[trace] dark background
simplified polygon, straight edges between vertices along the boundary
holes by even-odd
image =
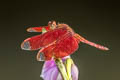
[[[79,80],[120,80],[120,53],[119,49],[120,33],[119,29],[120,25],[120,12],[119,3],[114,1],[108,0],[110,1],[103,1],[99,0],[95,1],[78,1],[80,2],[72,1],[67,2],[63,1],[55,1],[57,2],[51,1],[34,1],[36,0],[30,1],[10,1],[12,0],[8,1],[0,2],[0,80],[43,80],[39,77],[42,68],[43,62],[38,62],[36,61],[36,57],[37,51],[27,51],[21,50],[20,46],[22,41],[27,38],[35,35],[40,33],[27,33],[26,30],[28,27],[33,26],[47,25],[48,21],[52,20],[56,20],[58,22],[62,22],[68,24],[78,33],[87,39],[93,42],[101,44],[110,48],[110,50],[108,51],[102,51],[95,48],[82,43],[81,44],[79,48],[76,52],[76,53],[71,56],[78,67],[80,71],[79,78]]]

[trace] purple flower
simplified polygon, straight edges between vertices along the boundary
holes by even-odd
[[[63,79],[60,72],[59,71],[57,66],[56,65],[55,61],[53,60],[49,60],[51,61],[45,61],[42,71],[42,72],[40,76],[41,77],[45,80],[63,80]],[[76,65],[74,64],[72,64],[71,68],[71,72],[72,80],[78,80],[78,69]],[[66,59],[71,57],[68,57],[70,56],[66,57],[65,56],[62,60],[64,63]]]

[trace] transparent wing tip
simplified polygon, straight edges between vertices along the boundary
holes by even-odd
[[[27,31],[28,32],[37,32],[32,28],[28,28]]]
[[[21,48],[24,50],[30,50],[31,49],[29,41],[25,41],[21,44]]]
[[[37,61],[45,61],[45,58],[44,53],[38,53],[37,57]]]
[[[109,48],[105,47],[104,48],[105,50],[109,50]]]

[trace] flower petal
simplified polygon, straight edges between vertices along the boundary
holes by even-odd
[[[45,80],[63,80],[61,74],[58,69],[56,65],[54,60],[48,60],[50,61],[45,61],[42,71],[41,75],[40,76]],[[71,67],[71,70],[72,80],[78,80],[78,69],[76,65],[74,63]],[[70,58],[70,56],[65,56],[67,57],[62,58],[63,62],[68,58]]]
[[[57,77],[59,72],[58,73],[58,68],[57,68],[55,63],[52,59],[51,61],[47,61],[45,62],[42,70],[41,77],[45,80],[56,80]]]
[[[74,63],[71,68],[72,80],[78,80],[78,76],[79,72],[77,67]]]

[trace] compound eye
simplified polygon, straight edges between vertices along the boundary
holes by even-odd
[[[49,25],[51,29],[55,29],[56,27],[57,26],[55,21],[49,21],[48,23],[48,27]]]

